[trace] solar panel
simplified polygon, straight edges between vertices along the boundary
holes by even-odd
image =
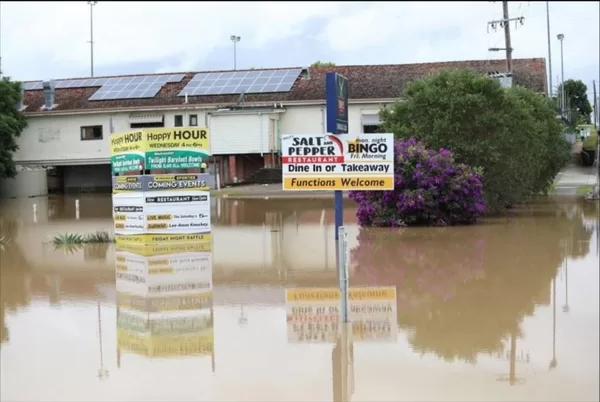
[[[154,97],[167,82],[178,79],[179,75],[166,75],[162,76],[141,76],[129,77],[111,78],[97,91],[88,100],[103,100],[126,99],[130,99],[149,98]],[[182,76],[179,81],[184,78]]]
[[[37,81],[39,82],[27,82],[23,83],[23,89],[26,90],[39,90],[43,89],[43,85],[42,81]]]
[[[196,74],[178,95],[183,97],[186,93],[190,96],[217,95],[247,93],[261,93],[284,92],[290,91],[293,85],[301,73],[302,69],[290,69],[286,70],[259,70],[213,73],[202,73]]]
[[[97,78],[93,78],[70,80],[59,80],[55,82],[55,88],[59,89],[72,88],[102,87],[88,99],[90,100],[128,99],[130,98],[146,98],[155,96],[166,83],[176,83],[181,82],[184,78],[186,74],[172,74],[170,75],[138,76],[132,77]],[[27,82],[23,84],[25,90],[39,90],[43,89],[42,81],[38,82]]]
[[[55,88],[59,89],[70,88],[100,87],[106,83],[110,78],[91,78],[89,79],[65,80],[59,80],[55,82]],[[43,89],[42,82],[41,81],[37,82],[28,82],[24,83],[24,90],[38,90]]]

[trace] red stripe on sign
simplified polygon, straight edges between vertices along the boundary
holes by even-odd
[[[314,164],[323,163],[325,164],[342,163],[345,161],[343,156],[287,156],[282,158],[282,164]]]

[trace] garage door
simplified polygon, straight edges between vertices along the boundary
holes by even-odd
[[[261,115],[255,114],[246,114],[242,115],[211,115],[209,121],[209,125],[211,133],[211,146],[213,155],[240,154],[247,154],[266,153],[270,152],[269,147],[269,117],[266,113]]]

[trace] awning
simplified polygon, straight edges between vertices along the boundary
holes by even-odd
[[[363,114],[362,117],[362,125],[365,126],[370,126],[381,125],[381,121],[378,113],[374,114]]]
[[[164,121],[164,115],[130,115],[129,118],[129,123],[132,124],[138,124],[159,123],[163,123]]]

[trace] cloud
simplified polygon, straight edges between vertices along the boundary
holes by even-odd
[[[243,37],[238,46],[238,66],[289,66],[309,64],[317,59],[334,61],[340,64],[412,63],[453,60],[504,58],[504,52],[488,52],[489,47],[504,47],[504,34],[501,29],[488,31],[487,21],[503,18],[501,2],[143,2],[99,2],[94,8],[95,67],[98,74],[135,68],[136,72],[192,71],[205,67],[230,69],[232,46],[228,36],[235,34]],[[5,73],[20,79],[36,79],[87,75],[89,70],[90,8],[85,2],[2,2],[2,60]],[[581,78],[591,89],[591,79],[598,79],[599,11],[597,2],[551,2],[553,77],[560,73],[560,47],[555,34],[565,33],[564,50],[565,77]],[[545,2],[509,2],[511,17],[525,16],[524,26],[511,24],[513,57],[547,57],[547,44]]]

